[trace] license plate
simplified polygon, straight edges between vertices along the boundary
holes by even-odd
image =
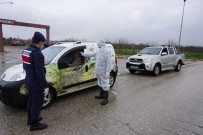
[[[131,68],[136,69],[138,69],[138,66],[131,66]]]

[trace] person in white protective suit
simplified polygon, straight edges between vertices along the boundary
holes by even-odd
[[[110,87],[109,82],[109,77],[111,70],[112,67],[111,62],[111,51],[106,47],[105,40],[102,38],[98,40],[97,43],[100,49],[95,53],[97,54],[86,54],[82,53],[80,54],[86,57],[90,57],[94,55],[96,55],[96,61],[95,72],[95,76],[96,76],[98,80],[98,84],[100,88],[100,92],[99,96],[95,96],[95,99],[103,99],[101,105],[105,105],[109,103],[108,97],[109,95],[109,91]]]

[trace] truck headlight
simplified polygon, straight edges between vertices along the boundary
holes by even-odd
[[[22,73],[18,73],[13,76],[10,80],[11,81],[16,81],[23,80],[25,77],[25,73],[21,72]]]
[[[144,61],[142,62],[147,63],[151,63],[152,61],[152,59],[148,58],[149,59],[144,59]]]

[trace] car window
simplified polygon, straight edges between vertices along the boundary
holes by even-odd
[[[173,48],[169,48],[169,54],[174,54],[174,52]]]
[[[60,47],[62,46],[58,47],[60,46],[56,47],[49,47],[43,50],[42,51],[42,52],[44,56],[45,61],[45,65],[48,65],[60,52],[64,49],[66,48],[64,47]]]
[[[59,68],[59,69],[63,69],[65,68],[78,66],[84,63],[84,57],[81,56],[80,52],[84,50],[75,50],[70,52],[64,56],[61,57],[58,64]]]
[[[77,51],[72,52],[72,56],[71,59],[68,64],[69,64],[69,67],[77,66],[82,64],[82,57],[80,53],[82,51],[78,50],[75,50]]]
[[[161,48],[143,48],[145,49],[141,50],[139,54],[144,54],[155,55],[159,55],[159,54],[161,50]]]
[[[164,52],[168,55],[167,47],[166,49],[165,47],[162,51],[163,54]]]

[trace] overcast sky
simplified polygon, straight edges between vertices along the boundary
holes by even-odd
[[[21,22],[34,23],[39,24],[50,25],[50,40],[61,40],[70,38],[85,39],[90,41],[94,41],[101,37],[105,38],[111,41],[114,41],[122,38],[132,43],[139,43],[156,42],[159,44],[163,44],[170,40],[177,42],[179,38],[180,28],[184,0],[51,0],[12,0],[13,4],[0,4],[0,18],[15,20]],[[203,46],[203,0],[186,0],[185,11],[182,34],[181,45],[188,45]],[[31,38],[36,30],[45,34],[45,29],[40,29],[7,25],[3,25],[3,33],[4,37],[8,37]],[[6,0],[0,0],[0,3],[8,1]]]

